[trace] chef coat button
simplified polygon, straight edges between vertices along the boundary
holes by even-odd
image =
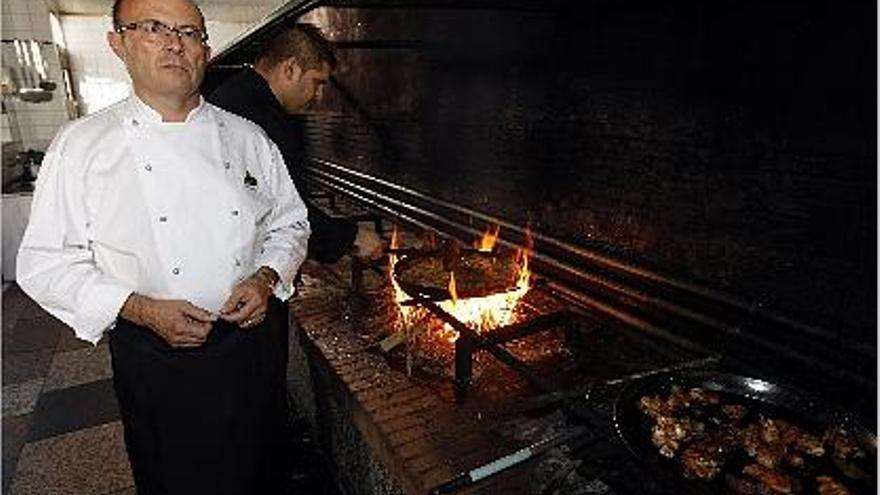
[[[135,119],[132,119],[132,124],[135,126],[139,126],[139,121]]]
[[[231,164],[228,162],[224,162],[224,167],[227,171],[228,170],[231,168]]]
[[[163,223],[167,222],[167,216],[160,216],[159,218],[159,222]]]
[[[241,264],[240,260],[236,259],[235,260],[235,266],[240,268]]]
[[[145,168],[145,170],[149,172],[150,170],[151,172],[152,168],[150,164],[146,164],[144,168]]]
[[[238,216],[239,214],[239,210],[235,209],[236,210],[232,210],[232,215],[234,216]]]
[[[218,121],[218,126],[222,128],[223,127],[225,127],[225,122],[223,121]]]
[[[172,269],[172,273],[175,275],[179,275],[180,271],[179,268],[176,267]]]

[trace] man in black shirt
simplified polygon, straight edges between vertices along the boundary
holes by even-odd
[[[336,62],[333,46],[314,25],[299,23],[284,29],[265,45],[254,65],[227,79],[208,96],[208,101],[220,107],[250,120],[262,127],[280,149],[298,191],[305,191],[303,176],[305,169],[304,133],[299,122],[290,115],[300,113],[321,97]],[[351,250],[359,234],[357,224],[347,219],[332,217],[312,205],[304,195],[312,234],[309,242],[308,257],[320,262],[334,262]],[[379,239],[363,230],[358,239],[359,249],[363,255],[376,247]]]

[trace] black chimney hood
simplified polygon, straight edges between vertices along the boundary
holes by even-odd
[[[740,351],[789,348],[806,373],[812,364],[859,385],[861,405],[876,412],[877,273],[876,48],[876,6],[870,2],[704,2],[693,0],[658,3],[645,0],[580,2],[561,1],[391,1],[287,2],[211,59],[208,78],[218,78],[251,61],[258,47],[276,28],[301,18],[330,31],[339,49],[340,66],[321,106],[301,117],[312,158],[308,172],[313,185],[359,200],[384,213],[464,238],[492,223],[502,224],[502,239],[517,245],[528,225],[537,236],[537,252],[548,257],[546,272],[620,312],[642,319],[673,334],[720,347],[736,340]]]

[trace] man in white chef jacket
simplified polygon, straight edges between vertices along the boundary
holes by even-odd
[[[305,209],[277,148],[256,125],[205,102],[198,92],[209,54],[203,16],[191,0],[117,0],[113,7],[114,31],[107,34],[110,47],[126,66],[133,83],[133,96],[107,109],[65,125],[51,143],[39,174],[29,223],[17,259],[17,279],[23,290],[54,316],[71,326],[78,337],[96,345],[105,333],[109,335],[115,387],[125,430],[126,445],[139,494],[242,494],[284,493],[286,404],[283,361],[286,344],[278,330],[287,321],[283,300],[291,295],[293,278],[305,256],[309,230]]]

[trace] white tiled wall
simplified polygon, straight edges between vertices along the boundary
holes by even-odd
[[[60,126],[68,120],[60,61],[57,51],[54,46],[42,43],[41,53],[47,63],[47,75],[49,80],[54,81],[57,85],[51,101],[39,103],[30,103],[15,99],[6,99],[6,108],[8,112],[4,120],[3,139],[4,145],[20,146],[23,150],[29,148],[44,150]],[[18,39],[51,42],[49,14],[43,0],[2,0],[2,36],[4,40]],[[10,43],[3,43],[4,66],[15,63],[14,48]],[[11,127],[17,125],[17,131]]]
[[[2,0],[2,39],[11,39],[15,38],[26,39],[51,40],[48,12],[44,0]]]
[[[130,80],[121,61],[113,54],[107,43],[106,34],[111,28],[112,20],[109,16],[61,16],[60,20],[67,45],[74,87],[77,94],[81,114],[86,115],[101,109],[126,97],[130,92]],[[224,21],[208,21],[206,23],[212,49],[216,51],[249,27],[251,23]]]
[[[113,53],[107,43],[106,34],[111,28],[112,22],[110,16],[67,16],[61,15],[60,21],[66,42],[74,89],[80,108],[80,114],[87,115],[101,109],[126,97],[130,92],[129,78],[122,63]]]
[[[56,86],[50,101],[38,103],[25,102],[15,98],[7,98],[5,102],[9,120],[13,125],[17,124],[18,128],[17,136],[14,132],[9,133],[19,139],[24,150],[29,148],[44,150],[60,126],[69,119],[67,111],[59,57],[54,46],[44,45],[42,52],[48,66],[47,75],[49,80],[55,82]],[[4,56],[8,52],[4,48]]]

